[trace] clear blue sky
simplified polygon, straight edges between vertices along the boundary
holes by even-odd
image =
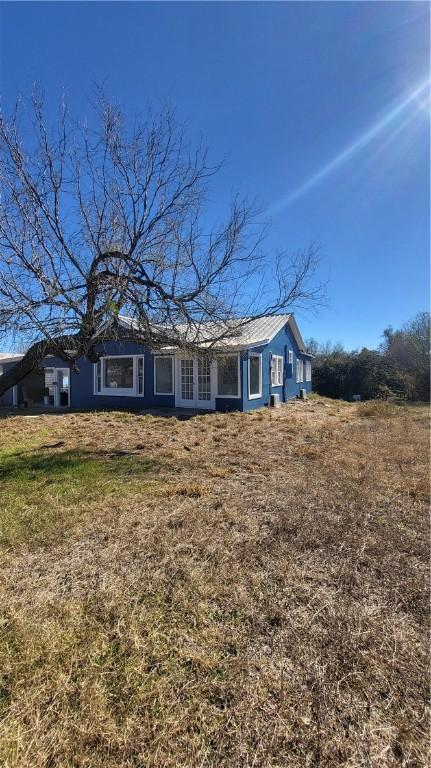
[[[1,90],[4,107],[9,107],[20,91],[28,94],[35,79],[42,83],[48,102],[56,103],[65,85],[73,110],[84,115],[93,82],[107,79],[107,91],[129,111],[142,110],[156,100],[170,100],[195,137],[202,134],[215,159],[228,158],[211,194],[216,219],[235,189],[256,197],[272,224],[267,249],[301,249],[317,238],[326,257],[321,273],[329,279],[329,307],[316,315],[297,315],[304,336],[342,341],[348,348],[376,345],[385,326],[399,326],[429,304],[429,90],[413,93],[429,76],[429,8],[426,2],[158,3],[2,2],[1,7]]]

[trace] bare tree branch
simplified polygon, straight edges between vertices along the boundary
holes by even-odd
[[[25,336],[30,348],[24,359],[0,379],[0,395],[40,363],[46,354],[56,354],[75,365],[78,358],[97,359],[97,345],[121,332],[114,319],[122,312],[134,319],[128,336],[147,346],[199,344],[201,323],[211,322],[214,330],[213,344],[221,343],[253,317],[290,310],[297,306],[316,306],[322,299],[324,285],[315,281],[320,258],[316,246],[295,255],[280,254],[274,263],[263,255],[265,229],[256,225],[257,211],[247,200],[234,199],[226,222],[208,231],[207,195],[209,182],[220,166],[210,166],[203,146],[193,151],[171,110],[165,108],[145,122],[136,121],[129,129],[120,110],[99,91],[91,123],[77,124],[69,115],[64,98],[61,103],[56,126],[50,129],[45,121],[43,96],[36,90],[27,111],[20,102],[9,119],[0,117],[0,168],[2,191],[0,203],[0,337]]]

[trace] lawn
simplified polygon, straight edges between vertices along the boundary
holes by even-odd
[[[120,413],[14,416],[0,420],[0,763],[7,768],[275,768],[389,766],[424,767],[428,762],[428,411],[425,407],[379,403],[347,404],[317,399],[250,414],[207,414],[187,420]]]

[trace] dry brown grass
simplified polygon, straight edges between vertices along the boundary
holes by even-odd
[[[384,407],[313,400],[262,413],[201,416],[190,421],[117,413],[8,418],[0,423],[0,513],[2,529],[0,700],[0,763],[7,768],[216,768],[261,768],[426,766],[428,762],[428,459],[427,410],[420,407]]]

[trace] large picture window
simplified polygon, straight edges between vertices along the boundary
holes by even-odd
[[[159,356],[154,358],[154,392],[158,395],[169,395],[173,394],[173,357],[163,357]]]
[[[121,357],[116,358],[106,358],[104,368],[104,388],[127,389],[133,389],[133,357]]]
[[[218,396],[223,397],[239,397],[239,357],[237,354],[233,355],[225,355],[217,357],[217,370]]]
[[[262,393],[262,356],[259,354],[249,354],[248,366],[249,392],[249,399],[253,399],[261,397]]]
[[[101,357],[99,361],[94,365],[94,390],[95,394],[111,395],[142,396],[144,393],[144,357],[141,355],[133,355],[127,356],[109,356]]]

